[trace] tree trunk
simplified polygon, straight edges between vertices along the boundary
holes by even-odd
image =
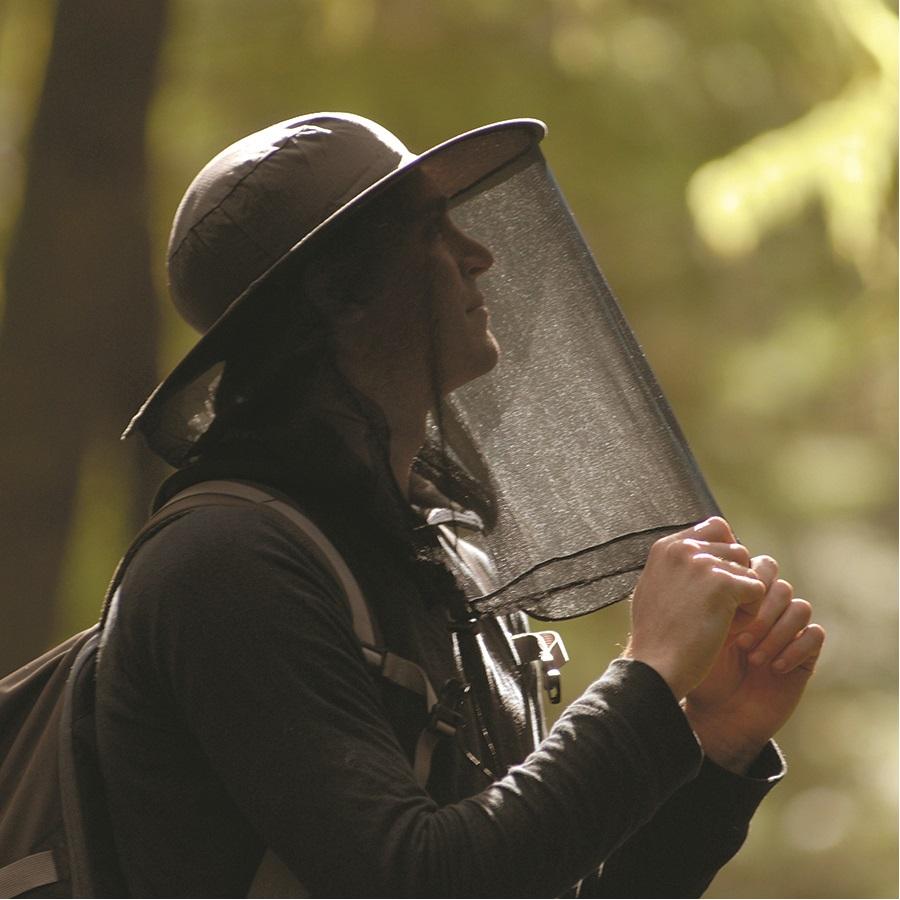
[[[60,0],[46,76],[31,138],[23,206],[11,242],[6,269],[6,298],[0,341],[0,596],[4,612],[0,638],[0,670],[8,671],[44,649],[50,637],[61,566],[70,527],[81,459],[88,438],[113,439],[154,382],[157,321],[146,219],[145,124],[164,27],[166,0]],[[122,502],[141,504],[147,492],[140,487]],[[133,460],[135,473],[146,469],[146,460]],[[136,454],[144,451],[123,447],[121,452]]]

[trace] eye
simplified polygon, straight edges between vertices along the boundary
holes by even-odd
[[[430,239],[435,239],[443,237],[446,233],[449,221],[445,212],[438,212],[429,216],[425,224],[425,230],[426,236]]]

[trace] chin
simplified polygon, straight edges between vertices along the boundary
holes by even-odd
[[[489,330],[477,347],[470,350],[465,356],[465,366],[460,366],[458,357],[456,366],[448,367],[445,381],[447,385],[444,393],[448,394],[464,385],[485,375],[495,368],[500,358],[500,350],[498,342]]]
[[[499,361],[500,357],[500,347],[498,342],[492,332],[488,331],[486,336],[485,357],[486,368],[477,377],[481,375],[486,374],[494,369]]]

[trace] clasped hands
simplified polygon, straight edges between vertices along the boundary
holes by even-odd
[[[724,518],[714,517],[696,526],[655,542],[632,599],[632,630],[626,656],[649,664],[664,678],[682,706],[707,756],[725,768],[742,774],[796,708],[821,651],[826,632],[819,625],[810,623],[812,608],[806,600],[794,598],[791,585],[778,577],[778,563],[768,555],[751,558],[747,549],[738,543]]]

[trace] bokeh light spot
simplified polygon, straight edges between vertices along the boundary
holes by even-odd
[[[838,845],[848,833],[856,814],[856,802],[846,791],[829,787],[815,787],[802,792],[792,799],[787,805],[783,815],[782,826],[788,841],[799,850],[812,853],[826,851]]]
[[[683,41],[674,29],[663,20],[657,17],[638,15],[624,20],[610,35],[612,54],[616,65],[629,76],[640,81],[654,81],[662,78],[670,73],[683,51]]]

